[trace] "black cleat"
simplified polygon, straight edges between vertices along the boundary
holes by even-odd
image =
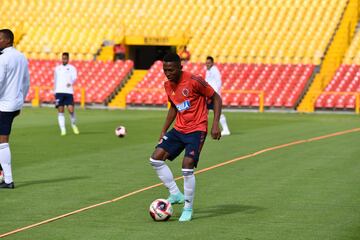
[[[4,182],[0,184],[0,189],[3,188],[14,189],[15,187],[14,183],[13,182],[8,184]]]

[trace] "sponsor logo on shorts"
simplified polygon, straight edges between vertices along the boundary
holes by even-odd
[[[181,103],[176,105],[177,110],[180,112],[184,111],[190,108],[191,104],[190,106],[190,100],[187,100]]]

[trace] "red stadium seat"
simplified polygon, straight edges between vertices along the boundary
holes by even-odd
[[[359,66],[355,65],[341,65],[337,70],[329,84],[326,86],[325,91],[330,92],[360,92],[360,71]],[[325,96],[321,94],[317,99],[315,107],[318,109],[327,108],[353,109],[355,108],[355,96],[350,94],[348,95],[333,94]]]
[[[314,69],[314,65],[306,65],[300,64],[296,65],[290,64],[283,65],[277,64],[246,64],[226,63],[217,65],[222,73],[223,106],[237,107],[241,106],[248,107],[257,107],[259,103],[257,94],[246,94],[226,93],[227,90],[251,90],[264,91],[264,105],[270,107],[281,107],[294,108],[296,103],[302,92]],[[137,84],[136,88],[150,88],[163,89],[163,83],[166,79],[162,71],[162,62],[156,61],[142,81]],[[193,63],[187,63],[183,69],[199,75],[203,75],[205,67],[203,64]],[[157,100],[147,99],[147,104],[165,105],[166,101],[162,104]],[[137,104],[133,98],[130,98],[126,101],[130,104]]]
[[[88,103],[104,103],[122,82],[125,78],[132,71],[133,65],[132,61],[126,60],[128,61],[116,61],[115,63],[111,61],[104,62],[86,61],[76,61],[70,62],[77,68],[78,74],[78,78],[74,86],[75,90],[75,102],[80,102],[81,96],[80,88],[84,88],[86,93],[85,102]],[[53,102],[54,100],[52,89],[53,85],[53,73],[54,69],[59,63],[58,61],[50,60],[29,60],[29,66],[31,83],[31,87],[40,86],[43,88],[40,92],[40,101],[45,102]],[[26,100],[27,101],[31,101],[34,97],[34,88],[31,88]]]

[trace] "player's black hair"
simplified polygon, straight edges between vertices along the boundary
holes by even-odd
[[[180,63],[181,61],[179,56],[175,53],[170,52],[166,54],[163,59],[164,62],[176,62]]]
[[[5,38],[9,40],[11,45],[12,43],[13,45],[14,40],[14,36],[13,32],[9,29],[1,29],[0,31],[3,35],[4,33]]]
[[[206,60],[211,60],[209,61],[214,62],[214,58],[211,56],[207,56]]]
[[[63,56],[67,56],[69,59],[69,53],[67,52],[63,52],[62,54]]]

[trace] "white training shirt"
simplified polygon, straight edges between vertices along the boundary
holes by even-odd
[[[77,73],[76,69],[73,65],[69,64],[65,65],[60,65],[56,66],[54,74],[54,92],[57,93],[65,93],[72,94],[74,93],[73,86],[77,78]],[[70,86],[66,85],[70,84]]]
[[[0,58],[0,111],[10,112],[16,111],[21,109],[28,92],[30,84],[30,79],[29,75],[28,62],[25,56],[20,52],[13,47],[8,47],[3,49]]]
[[[214,64],[209,70],[207,68],[206,72],[205,79],[212,88],[220,95],[221,95],[221,86],[222,84],[220,71],[218,69]]]

